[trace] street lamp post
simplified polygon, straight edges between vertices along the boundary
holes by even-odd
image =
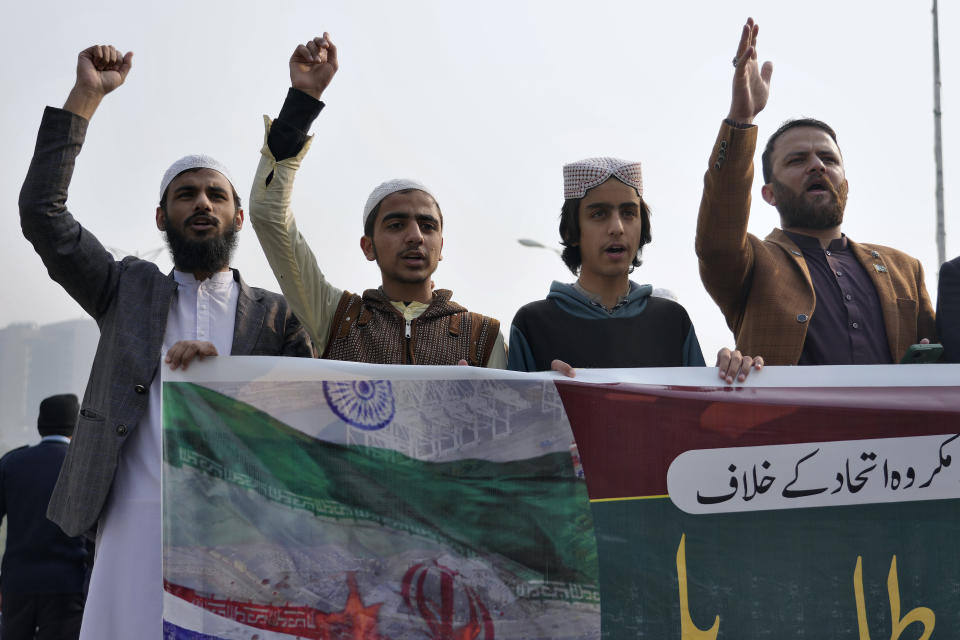
[[[938,14],[937,0],[933,0],[933,46],[934,68],[934,109],[935,143],[936,191],[937,222],[936,237],[938,256],[938,266],[946,261],[945,248],[944,193],[943,178],[942,144],[941,140],[940,69]]]
[[[551,247],[544,244],[538,241],[532,239],[524,238],[517,239],[519,244],[525,247],[532,248],[536,248],[545,249],[551,251],[555,253],[559,256],[562,256],[562,252],[555,247]]]

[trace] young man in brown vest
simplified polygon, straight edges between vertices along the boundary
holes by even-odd
[[[337,71],[337,50],[326,34],[297,47],[289,62],[292,87],[276,121],[267,121],[267,135],[251,196],[250,217],[265,254],[290,305],[307,330],[324,358],[387,364],[469,365],[506,368],[506,352],[498,320],[470,312],[451,300],[450,290],[434,290],[431,278],[441,258],[443,217],[435,198],[425,186],[412,180],[391,180],[380,185],[371,193],[363,212],[364,234],[359,244],[367,260],[376,261],[382,274],[382,286],[359,295],[337,289],[325,280],[313,253],[299,233],[289,205],[296,171],[312,140],[306,133],[324,105],[319,99]]]

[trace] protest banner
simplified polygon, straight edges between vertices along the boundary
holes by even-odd
[[[682,640],[763,638],[900,639],[960,636],[960,556],[953,547],[960,536],[960,370],[956,365],[769,368],[739,387],[718,387],[687,371],[605,372],[593,378],[609,384],[562,383],[558,387],[576,436],[590,493],[599,548],[604,637],[612,638],[678,638]]]
[[[960,530],[960,366],[769,368],[737,388],[718,386],[712,369],[660,369],[581,372],[577,380],[467,368],[390,367],[266,358],[219,358],[164,381],[164,625],[168,638],[546,638],[598,638],[601,600],[604,638],[929,638],[960,633],[960,560],[951,545]]]

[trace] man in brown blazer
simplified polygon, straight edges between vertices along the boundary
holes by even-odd
[[[778,210],[782,224],[762,240],[747,232],[757,131],[752,122],[766,104],[773,64],[758,65],[756,46],[758,26],[749,18],[742,31],[736,57],[731,106],[714,146],[705,178],[696,236],[696,247],[703,285],[718,304],[736,338],[736,346],[741,352],[763,354],[767,365],[874,364],[898,362],[912,343],[927,342],[935,337],[934,314],[919,261],[899,251],[883,246],[853,242],[840,231],[848,190],[842,157],[832,128],[813,118],[789,121],[770,137],[763,155],[763,199]]]

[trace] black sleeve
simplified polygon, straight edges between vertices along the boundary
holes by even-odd
[[[939,275],[936,320],[937,328],[936,332],[944,348],[944,355],[940,361],[950,363],[960,363],[960,259],[955,259],[941,264]]]
[[[308,132],[313,122],[324,107],[324,103],[303,92],[291,87],[278,117],[274,121],[271,127],[267,142],[270,150],[277,162],[297,155],[303,147],[308,137]]]
[[[0,460],[0,523],[2,523],[3,518],[6,514],[5,491],[4,486],[4,479],[5,473],[4,466],[2,460]]]

